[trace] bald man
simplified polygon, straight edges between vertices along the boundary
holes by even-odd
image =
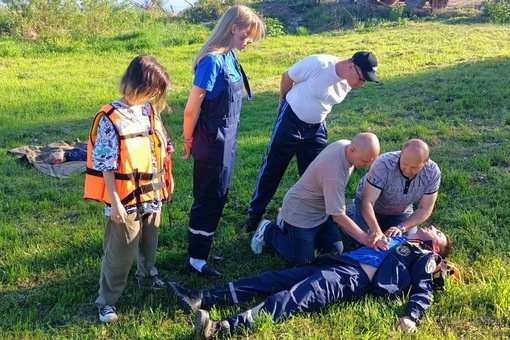
[[[441,174],[438,165],[429,158],[430,149],[426,143],[419,139],[410,139],[400,151],[384,153],[377,158],[366,175],[360,179],[356,192],[353,211],[348,214],[361,228],[370,233],[374,241],[384,236],[397,236],[416,232],[416,227],[428,219],[434,208],[440,184]],[[415,211],[412,205],[418,201],[418,207]]]
[[[280,215],[284,222],[278,225],[268,220],[261,220],[252,239],[251,247],[255,254],[260,254],[266,244],[293,266],[303,265],[313,260],[316,249],[323,253],[336,252],[340,254],[343,250],[343,245],[338,226],[360,243],[371,247],[375,246],[368,238],[370,237],[346,215],[344,192],[354,168],[368,168],[380,153],[379,139],[372,133],[360,133],[351,140],[340,140],[327,146],[309,166],[299,180],[289,189],[284,198]],[[387,249],[387,241],[382,240],[377,246],[383,249]]]

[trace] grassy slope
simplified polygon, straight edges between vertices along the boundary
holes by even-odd
[[[432,156],[444,173],[439,200],[431,221],[450,233],[455,243],[452,259],[462,268],[466,284],[452,286],[438,296],[437,303],[428,313],[420,328],[420,339],[509,337],[510,281],[508,212],[509,166],[510,85],[507,75],[510,64],[509,28],[482,24],[414,23],[405,26],[305,37],[268,38],[243,52],[241,60],[250,78],[256,98],[244,104],[235,172],[229,199],[212,251],[226,259],[221,266],[225,282],[271,268],[283,268],[283,263],[269,252],[254,258],[249,248],[249,236],[243,232],[243,224],[256,176],[275,119],[279,76],[292,63],[311,53],[330,53],[348,58],[355,50],[373,50],[379,58],[381,85],[367,84],[363,89],[353,91],[344,103],[336,107],[328,119],[330,141],[350,137],[362,130],[375,131],[380,138],[383,152],[397,149],[410,137],[422,138],[432,145]],[[4,58],[0,63],[0,179],[3,188],[0,192],[0,316],[0,338],[188,338],[191,317],[183,314],[163,292],[155,294],[139,290],[131,279],[119,306],[121,322],[107,326],[98,324],[93,304],[100,265],[103,216],[100,205],[82,201],[83,175],[77,175],[66,181],[47,177],[7,155],[7,150],[28,143],[44,144],[61,139],[87,138],[87,130],[94,112],[105,103],[116,98],[115,84],[134,53],[95,54],[86,53]],[[369,298],[357,303],[336,305],[322,312],[299,316],[287,323],[273,324],[266,319],[258,320],[254,329],[243,334],[259,339],[394,338],[402,336],[392,328],[398,316],[403,313],[405,301],[376,300]],[[161,234],[158,267],[166,277],[192,287],[206,287],[210,283],[185,274],[187,216],[191,202],[191,162],[180,162],[178,151],[173,159],[177,188],[172,205],[164,208],[164,223]],[[199,45],[138,50],[153,55],[168,67],[173,81],[173,91],[169,98],[174,112],[164,117],[177,150],[181,150],[182,112],[191,83],[189,65]],[[270,208],[270,215],[276,209],[285,191],[298,177],[292,164]],[[212,310],[213,317],[219,318],[244,309],[251,303],[239,306]],[[356,171],[348,191],[351,196],[357,179],[362,172]]]

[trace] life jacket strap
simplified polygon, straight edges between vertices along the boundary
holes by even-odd
[[[152,183],[140,186],[133,191],[121,200],[122,205],[126,205],[134,199],[139,198],[143,194],[153,191],[156,191],[162,189],[166,187],[166,183],[164,182],[161,182],[157,183]],[[139,205],[138,202],[137,205]]]
[[[154,173],[147,173],[143,172],[141,173],[137,173],[123,174],[115,173],[115,179],[122,180],[145,180],[143,181],[149,180],[153,180],[157,179],[161,177],[165,174],[166,170],[167,169],[163,168],[161,170]],[[99,177],[103,177],[102,172],[91,168],[86,167],[86,173],[93,176]]]
[[[150,130],[146,130],[134,133],[122,135],[123,136],[118,136],[119,140],[122,140],[134,138],[147,137],[154,134],[154,132],[151,128]]]

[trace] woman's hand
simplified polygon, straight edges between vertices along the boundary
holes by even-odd
[[[186,160],[190,158],[192,154],[192,150],[193,138],[189,138],[189,139],[184,138],[184,146],[183,151],[185,155],[181,156],[181,160]]]

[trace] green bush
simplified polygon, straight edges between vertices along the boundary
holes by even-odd
[[[333,6],[317,5],[310,9],[303,17],[304,26],[308,28],[312,32],[317,33],[327,31],[356,27],[359,17],[357,6]]]
[[[306,27],[298,26],[296,29],[296,35],[301,36],[305,36],[309,35],[309,32],[307,28]]]
[[[117,1],[99,0],[84,0],[80,2],[73,0],[62,0],[58,1],[36,0],[21,1],[13,0],[3,0],[4,7],[0,11],[0,34],[28,40],[49,39],[77,39],[81,37],[121,31],[127,29],[140,25],[139,16],[132,8]]]
[[[276,18],[268,17],[264,18],[264,19],[266,26],[266,35],[269,36],[274,37],[278,36],[283,35],[285,34],[284,30],[284,26],[280,20]]]
[[[200,43],[204,41],[210,33],[210,29],[203,26],[186,23],[181,17],[159,10],[146,10],[130,5],[124,5],[119,2],[112,3],[101,0],[85,0],[78,5],[72,0],[61,0],[60,7],[51,1],[41,0],[30,0],[25,3],[11,1],[7,4],[4,0],[5,8],[0,9],[0,33],[5,39],[0,46],[0,56],[17,56],[35,53],[58,53],[77,52],[89,50],[100,51],[133,51],[142,53],[162,47]],[[15,48],[4,42],[12,40],[25,40],[24,49]]]
[[[484,4],[483,10],[484,14],[488,16],[493,23],[501,24],[505,24],[510,23],[510,0],[495,0],[493,1],[489,1]]]

